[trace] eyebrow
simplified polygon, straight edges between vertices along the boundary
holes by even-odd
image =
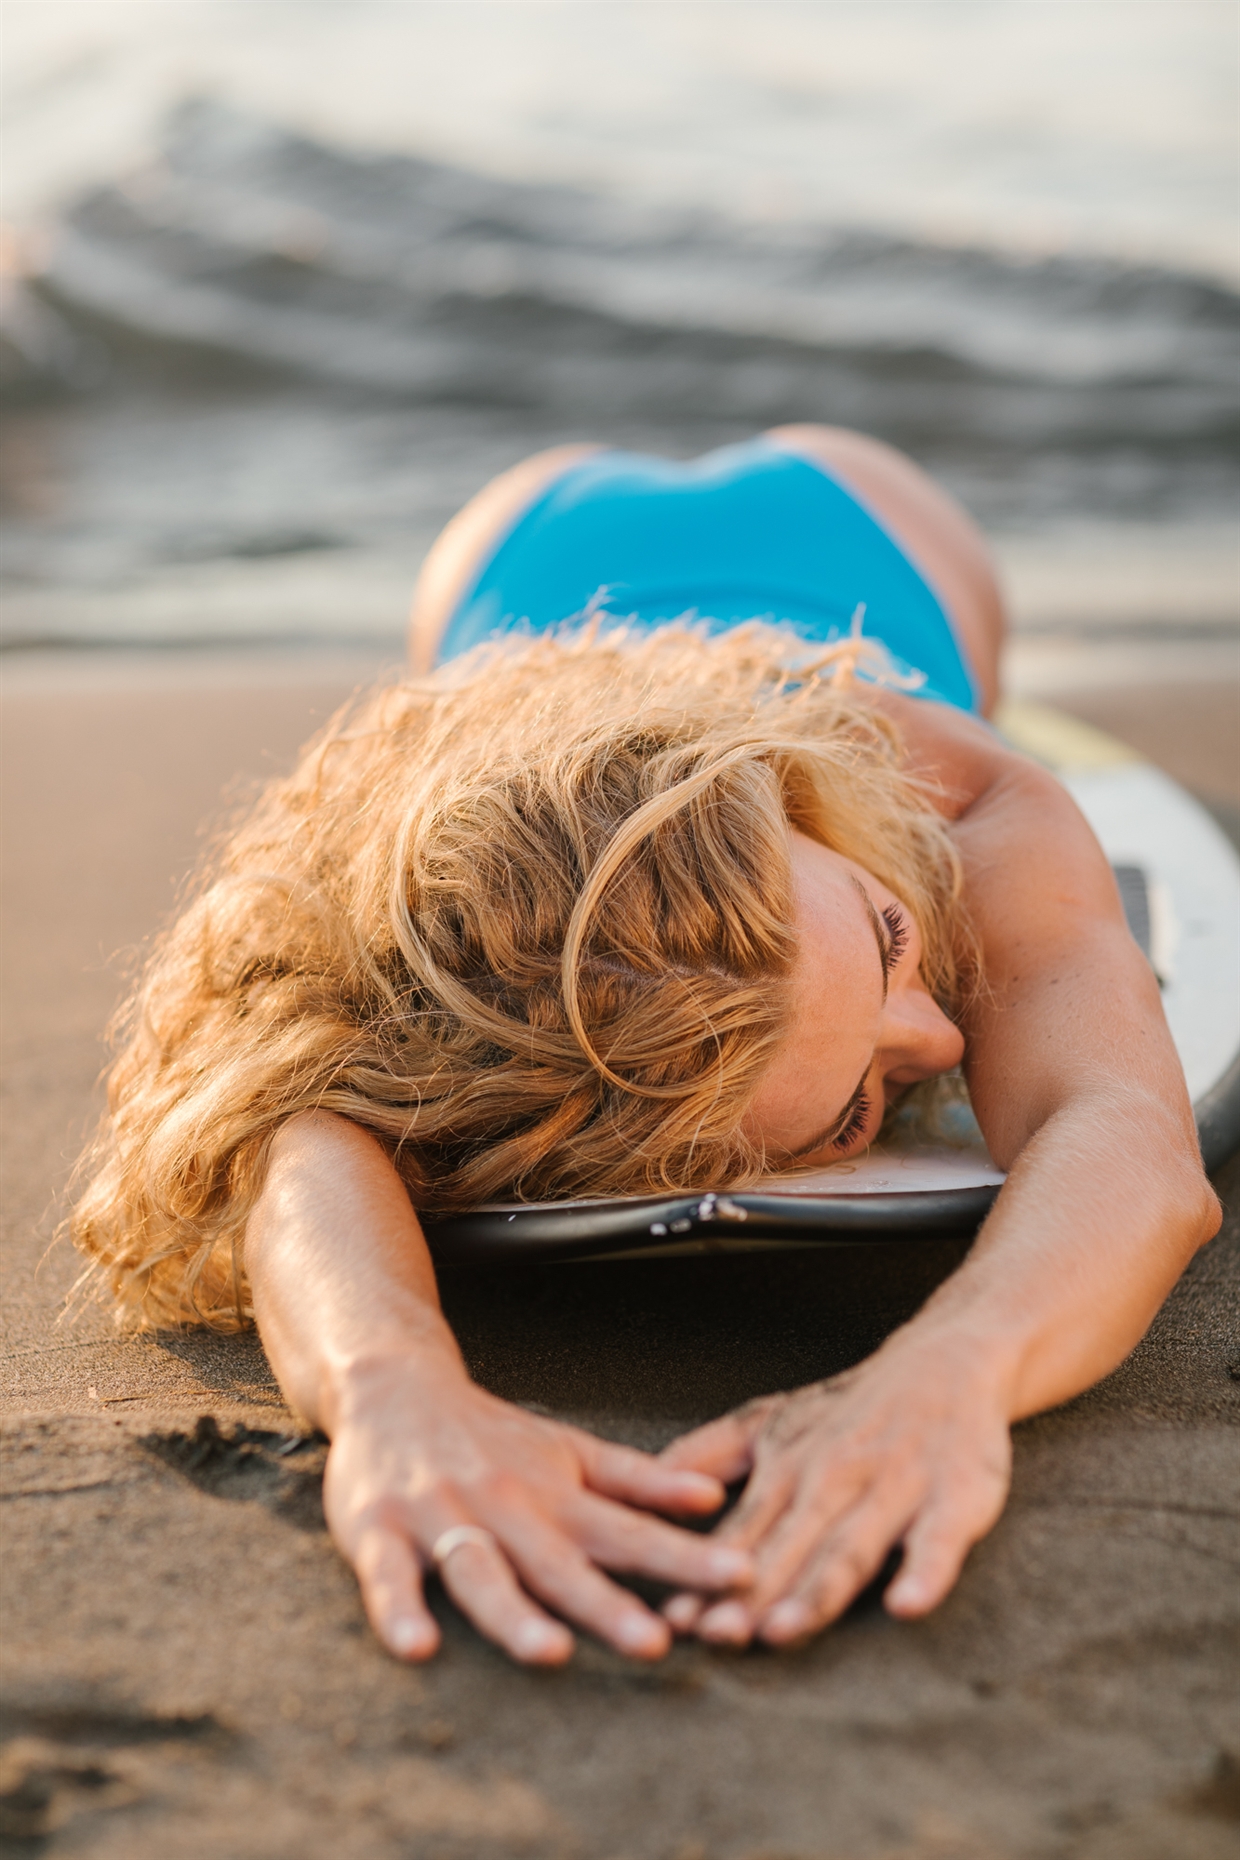
[[[789,1153],[794,1160],[815,1152],[839,1133],[847,1124],[863,1096],[870,1067],[868,1063],[857,1086],[843,1109],[831,1123],[806,1143]],[[870,897],[860,880],[848,874],[862,900],[877,944],[882,974],[883,1002],[887,1000],[890,945],[884,934],[884,928]]]

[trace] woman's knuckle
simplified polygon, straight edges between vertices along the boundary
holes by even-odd
[[[845,1608],[853,1592],[847,1574],[837,1568],[821,1572],[808,1584],[800,1599],[816,1625],[821,1625]]]
[[[1003,1510],[1005,1495],[991,1493],[976,1493],[972,1502],[962,1509],[962,1535],[972,1542],[985,1535],[997,1522]]]
[[[916,1547],[919,1556],[941,1561],[959,1555],[968,1540],[968,1532],[961,1528],[960,1520],[956,1519],[936,1519],[930,1522],[917,1534]]]
[[[998,1516],[1006,1499],[1006,1483],[998,1481],[982,1467],[972,1467],[959,1472],[944,1485],[936,1512],[960,1526],[982,1524],[983,1529]]]
[[[440,1513],[460,1509],[461,1496],[457,1483],[441,1470],[428,1470],[417,1480],[416,1497],[422,1504]]]
[[[402,1505],[394,1495],[383,1495],[353,1507],[344,1509],[342,1515],[332,1517],[333,1528],[339,1540],[349,1545],[355,1555],[365,1546],[370,1554],[376,1554],[380,1545],[386,1545],[394,1536],[405,1534],[406,1526]]]
[[[505,1468],[492,1469],[480,1480],[477,1491],[478,1498],[487,1505],[507,1510],[515,1508],[525,1496],[525,1482],[516,1474]]]
[[[854,1479],[869,1475],[879,1457],[890,1459],[890,1454],[880,1455],[870,1441],[863,1436],[835,1436],[823,1443],[819,1464],[823,1473],[830,1477]]]
[[[574,1577],[586,1563],[585,1557],[571,1541],[557,1534],[540,1535],[524,1548],[521,1558],[522,1574],[531,1580],[561,1583]]]
[[[836,1565],[839,1575],[851,1585],[862,1585],[868,1580],[875,1567],[875,1556],[871,1546],[857,1542],[846,1543],[837,1553]]]

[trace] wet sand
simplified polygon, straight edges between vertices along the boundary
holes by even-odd
[[[56,1320],[76,1262],[49,1239],[67,1172],[96,1105],[100,1029],[118,993],[118,962],[166,912],[225,784],[278,767],[352,682],[347,666],[281,678],[218,671],[200,680],[150,669],[17,681],[5,703],[5,1382],[5,1771],[0,1852],[161,1860],[502,1860],[1163,1860],[1234,1855],[1240,1807],[1237,1534],[1240,1457],[1240,1164],[1220,1173],[1229,1216],[1128,1363],[1091,1394],[1018,1429],[1013,1502],[948,1603],[925,1624],[895,1626],[869,1598],[806,1652],[736,1656],[685,1645],[651,1671],[587,1644],[560,1674],[518,1672],[446,1610],[444,1653],[418,1672],[389,1661],[369,1638],[351,1578],[325,1537],[317,1499],[323,1449],[299,1435],[254,1337],[117,1337],[99,1311],[68,1327]],[[478,1377],[500,1392],[651,1446],[740,1398],[837,1370],[872,1348],[961,1256],[965,1242],[449,1277],[445,1297]],[[1240,816],[1234,689],[1075,693],[1069,707],[1151,751],[1233,824]]]

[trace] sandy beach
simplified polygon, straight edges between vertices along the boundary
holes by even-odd
[[[280,767],[367,666],[168,656],[146,660],[50,659],[11,674],[4,708],[5,958],[5,1755],[0,1852],[113,1860],[507,1860],[1186,1860],[1233,1855],[1240,1809],[1236,1553],[1240,1456],[1240,1175],[1234,1160],[1218,1178],[1229,1211],[1223,1235],[1199,1257],[1130,1361],[1091,1394],[1018,1429],[1012,1505],[946,1605],[923,1625],[895,1626],[870,1598],[804,1653],[736,1656],[687,1645],[650,1671],[586,1643],[561,1674],[519,1672],[444,1609],[445,1649],[430,1667],[405,1670],[378,1651],[318,1510],[323,1448],[301,1436],[253,1336],[117,1337],[103,1312],[59,1320],[75,1258],[50,1240],[67,1171],[95,1109],[100,1039],[127,957],[165,913],[223,792]],[[445,1297],[477,1376],[497,1391],[649,1446],[751,1394],[843,1368],[916,1307],[967,1243],[963,1242],[449,1277]],[[1216,684],[1061,696],[1078,712],[1149,750],[1236,828],[1235,688]]]
[[[1131,743],[1193,791],[1240,846],[1237,268],[1232,23],[1220,6],[815,4],[560,5],[557,0],[161,0],[4,0],[0,481],[5,587],[0,639],[4,836],[3,1105],[0,1858],[123,1860],[1225,1860],[1240,1834],[1240,1156],[1217,1176],[1228,1215],[1128,1362],[1089,1395],[1017,1429],[1011,1506],[933,1618],[897,1626],[870,1595],[805,1652],[735,1655],[685,1643],[651,1670],[585,1642],[561,1673],[518,1671],[442,1604],[443,1653],[415,1671],[380,1652],[320,1512],[324,1449],[286,1408],[255,1335],[120,1335],[99,1306],[64,1315],[80,1262],[55,1235],[73,1162],[98,1111],[103,1027],[210,829],[399,648],[410,587],[432,536],[486,479],[536,449],[582,438],[685,458],[793,419],[846,424],[901,446],[972,510],[994,549],[1012,615],[1010,694],[1059,706]],[[445,1302],[476,1377],[499,1393],[650,1448],[746,1397],[836,1372],[871,1351],[964,1256],[959,1240],[443,1275]]]

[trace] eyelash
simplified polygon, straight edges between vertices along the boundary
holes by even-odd
[[[854,1105],[847,1122],[833,1140],[833,1147],[840,1150],[848,1148],[853,1141],[864,1132],[870,1116],[871,1104],[868,1094],[862,1092]]]
[[[885,972],[889,975],[897,964],[908,945],[909,929],[906,914],[898,904],[892,903],[880,913],[889,938],[884,961]],[[871,1103],[868,1093],[862,1092],[853,1107],[846,1123],[833,1139],[833,1147],[844,1151],[863,1133],[870,1119]]]
[[[908,944],[909,930],[907,917],[899,905],[894,903],[884,908],[881,915],[890,939],[884,961],[885,972],[889,975],[896,966]]]

